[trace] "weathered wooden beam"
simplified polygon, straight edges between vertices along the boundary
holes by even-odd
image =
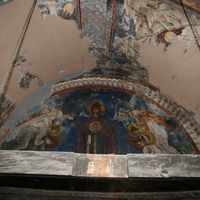
[[[196,178],[200,177],[200,156],[198,155],[191,155],[163,154],[139,154],[129,154],[131,155],[127,155],[128,161],[128,165],[129,177],[133,177],[154,178],[161,178],[182,177],[190,177]]]
[[[66,152],[58,152],[26,151],[10,151],[4,150],[6,151],[0,151],[0,173],[7,173],[26,174],[30,174],[51,175],[64,175],[68,176],[72,175],[73,169],[73,163],[74,153]]]
[[[125,178],[169,178],[173,177],[194,178],[200,178],[200,156],[196,155],[160,154],[139,154],[117,155],[78,154],[70,152],[55,152],[33,151],[0,151],[0,174],[29,174],[66,176],[81,177],[79,176],[86,177]]]

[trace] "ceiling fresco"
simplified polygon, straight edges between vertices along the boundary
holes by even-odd
[[[137,0],[118,0],[114,1],[110,0],[94,1],[80,0],[59,1],[48,0],[50,1],[43,1],[38,5],[41,13],[44,18],[50,15],[57,15],[68,20],[75,20],[78,28],[82,30],[82,37],[89,37],[89,50],[90,54],[95,56],[102,61],[101,57],[107,57],[111,60],[117,54],[116,49],[120,49],[124,54],[131,59],[137,59],[140,55],[140,46],[147,41],[152,41],[156,44],[162,43],[165,44],[165,49],[167,49],[169,45],[178,41],[185,41],[185,53],[191,45],[199,45],[199,38],[198,34],[200,27],[200,7],[197,1],[178,1],[170,0],[166,1],[154,0],[147,0],[143,1]]]
[[[148,1],[126,0],[126,13],[135,19],[135,30],[136,34],[133,39],[125,38],[117,38],[118,42],[118,46],[122,48],[125,53],[130,57],[137,58],[139,55],[139,48],[144,42],[149,41],[154,42],[156,46],[160,43],[164,44],[166,49],[173,43],[180,41],[185,41],[185,53],[189,46],[196,45],[196,41],[187,18],[182,8],[180,10],[180,5],[174,8],[174,4],[169,4],[164,1]],[[200,23],[199,16],[199,7],[195,10],[198,14],[191,12],[190,7],[185,7],[188,11],[188,15],[191,19],[193,25],[196,31],[199,32]]]
[[[191,45],[199,45],[198,31],[200,26],[199,5],[197,1],[171,1],[149,0],[143,1],[133,0],[46,0],[37,4],[43,19],[50,15],[55,15],[67,20],[74,21],[81,32],[80,38],[88,38],[88,53],[96,58],[96,65],[93,69],[72,75],[67,75],[57,80],[44,84],[40,77],[27,71],[31,64],[22,54],[18,54],[14,61],[14,68],[21,72],[20,88],[27,89],[35,79],[41,88],[29,97],[21,104],[15,107],[15,103],[6,96],[2,97],[1,110],[0,149],[8,150],[65,151],[82,153],[105,154],[149,153],[166,154],[200,154],[200,126],[190,113],[171,99],[150,83],[147,69],[139,64],[137,60],[140,56],[140,47],[143,43],[153,41],[156,46],[160,43],[164,44],[164,50],[177,41],[185,41],[184,50],[185,54]]]

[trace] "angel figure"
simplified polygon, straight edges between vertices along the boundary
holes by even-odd
[[[168,136],[166,131],[165,128],[174,128],[169,125],[164,118],[149,111],[145,110],[135,110],[130,112],[129,113],[130,118],[134,119],[136,123],[131,123],[128,127],[129,135],[127,138],[128,143],[135,148],[140,150],[144,153],[155,153],[159,154],[166,153],[171,153],[175,154],[179,152],[173,147],[168,144]]]

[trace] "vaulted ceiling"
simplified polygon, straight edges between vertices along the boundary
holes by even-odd
[[[9,87],[9,95],[19,103],[34,91],[42,85],[36,79],[32,82],[29,88],[23,89],[19,88],[19,83],[24,70],[36,75],[45,83],[58,78],[66,74],[80,71],[95,66],[95,58],[88,54],[88,43],[87,38],[80,39],[80,33],[73,21],[66,21],[54,16],[52,16],[45,20],[42,19],[37,9],[36,9],[22,49],[22,52],[27,61],[22,70],[16,68]],[[177,41],[169,46],[167,51],[164,50],[164,44],[154,45],[153,42],[147,42],[141,45],[139,61],[148,69],[150,75],[150,79],[152,83],[164,91],[164,93],[172,97],[176,101],[184,106],[188,109],[196,113],[200,114],[200,95],[199,91],[200,81],[200,74],[199,61],[200,63],[199,49],[194,45],[190,46],[185,53],[185,43],[182,41]],[[30,2],[25,0],[15,0],[0,7],[0,25],[1,29],[0,34],[0,80],[3,81],[5,72],[10,58],[21,30],[30,6]],[[182,0],[189,11],[195,12],[196,14],[200,12],[200,0]],[[167,0],[161,2],[169,2],[176,7],[180,2],[177,0]]]

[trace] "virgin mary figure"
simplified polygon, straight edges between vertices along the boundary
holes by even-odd
[[[84,121],[78,122],[77,125],[77,131],[78,129],[77,137],[77,141],[76,152],[81,153],[85,153],[104,154],[113,154],[117,153],[116,141],[115,136],[115,128],[113,122],[110,121],[106,119],[103,115],[105,111],[105,105],[102,101],[98,100],[93,100],[93,101],[89,103],[88,108],[89,118]]]

